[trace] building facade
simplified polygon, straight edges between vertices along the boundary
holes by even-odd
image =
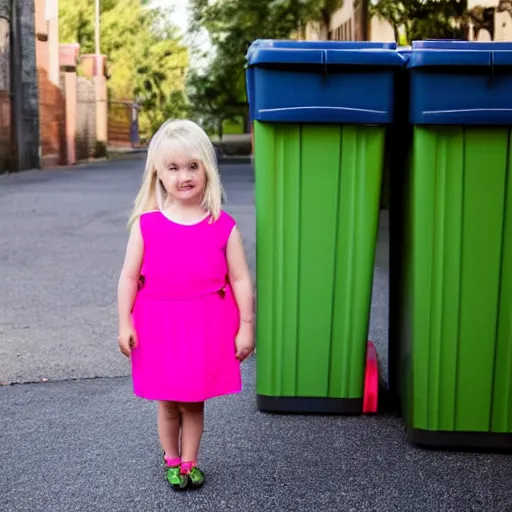
[[[0,0],[0,172],[17,171],[61,164],[73,164],[78,161],[105,155],[108,147],[131,148],[137,141],[137,119],[138,107],[132,102],[109,102],[107,92],[105,55],[82,55],[78,44],[59,44],[58,0]],[[82,76],[78,76],[77,69],[80,64]]]
[[[362,3],[355,0],[345,0],[342,7],[334,12],[331,16],[329,26],[325,27],[318,23],[310,23],[306,28],[304,37],[308,40],[323,40],[348,41],[361,41],[365,40],[387,42],[395,41],[394,32],[392,27],[387,21],[375,16],[368,21],[365,34],[363,29],[364,25],[363,16],[360,7],[357,6]]]
[[[357,6],[362,3],[357,0],[346,0],[341,8],[334,12],[331,16],[329,26],[325,27],[318,23],[310,23],[306,28],[304,36],[308,40],[362,41],[366,39],[370,41],[389,42],[395,41],[395,36],[393,28],[387,21],[377,16],[371,17],[367,25],[367,33],[365,38],[362,28],[362,18]],[[480,19],[486,19],[486,26],[491,25],[490,29],[481,27],[477,22],[470,22],[469,33],[469,39],[479,41],[512,41],[512,0],[468,0],[468,11],[474,10]]]
[[[468,0],[468,8],[470,11],[474,9],[485,10],[484,15],[490,19],[491,29],[479,28],[474,22],[470,26],[470,30],[469,39],[477,41],[512,41],[512,2],[501,0]]]

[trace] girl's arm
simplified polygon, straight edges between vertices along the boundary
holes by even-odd
[[[131,316],[132,311],[137,292],[141,266],[142,266],[144,248],[139,219],[137,219],[132,226],[127,246],[125,258],[118,284],[118,318],[120,331],[125,327],[132,325]]]
[[[241,329],[244,325],[250,327],[254,320],[254,306],[253,289],[251,277],[246,258],[242,240],[238,228],[234,227],[228,240],[226,253],[229,272],[229,278],[240,313]]]

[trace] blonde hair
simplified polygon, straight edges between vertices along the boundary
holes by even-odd
[[[134,207],[128,223],[129,228],[145,212],[157,209],[164,210],[169,204],[170,199],[159,178],[159,173],[164,171],[165,159],[177,144],[189,151],[192,158],[200,160],[205,168],[206,176],[206,184],[202,202],[202,206],[215,222],[220,216],[224,192],[221,184],[214,147],[205,131],[197,124],[189,120],[169,120],[164,122],[152,138],[148,148],[146,163],[141,182],[141,187],[134,203]]]

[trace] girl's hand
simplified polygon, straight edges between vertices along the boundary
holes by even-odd
[[[136,220],[131,228],[130,235],[126,251],[125,260],[118,284],[118,315],[119,337],[118,335],[119,348],[123,354],[129,357],[133,349],[136,347],[137,339],[131,316],[135,300],[137,295],[144,250],[142,235],[140,229],[140,221]]]
[[[137,347],[137,335],[132,323],[130,322],[129,324],[121,326],[119,330],[118,342],[120,351],[126,356],[129,357],[134,349]]]
[[[251,277],[245,255],[243,243],[239,232],[235,225],[228,240],[226,253],[229,270],[229,280],[231,284],[240,315],[240,327],[235,341],[236,349],[236,358],[240,361],[244,361],[254,350],[254,332],[253,328],[254,308],[254,297]]]
[[[251,328],[246,328],[242,327],[239,332],[235,340],[236,352],[236,358],[241,362],[248,358],[254,350],[254,336],[253,332]]]

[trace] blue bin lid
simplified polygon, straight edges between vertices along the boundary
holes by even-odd
[[[320,66],[339,65],[389,66],[400,67],[404,66],[404,59],[396,51],[396,43],[321,41],[258,40],[257,40],[250,47],[246,56],[249,67],[256,66],[272,65],[282,67],[297,65],[316,65]]]
[[[412,47],[410,46],[398,46],[397,51],[402,57],[406,63],[409,61],[412,51]]]
[[[409,59],[408,66],[410,68],[441,66],[489,67],[490,68],[497,66],[512,66],[512,42],[476,42],[440,40],[436,41],[415,41],[412,45],[412,52]]]

